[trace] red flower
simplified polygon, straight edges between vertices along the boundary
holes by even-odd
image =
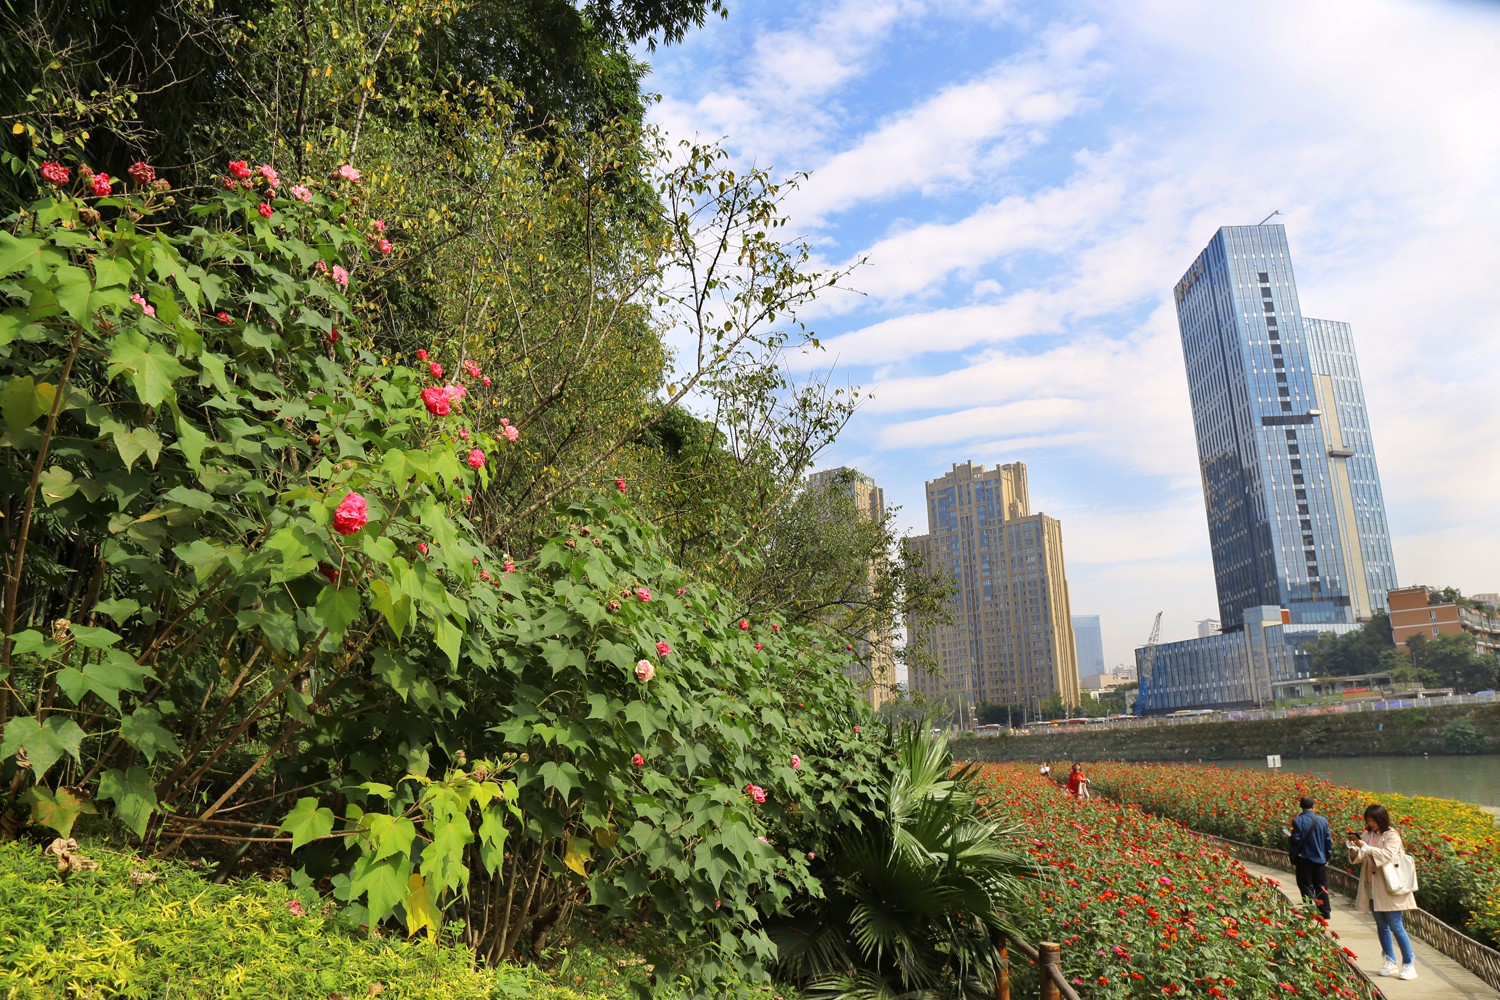
[[[139,185],[145,186],[153,182],[157,178],[154,169],[143,161],[137,161],[126,170],[130,179]]]
[[[228,162],[227,168],[231,176],[238,179],[245,179],[250,177],[252,173],[246,161],[242,160]]]
[[[627,491],[627,487],[626,480],[622,478],[617,478],[615,481],[615,486],[621,494],[625,494]]]
[[[332,327],[330,331],[326,336],[329,343],[336,343],[339,339],[338,327]]]
[[[640,753],[635,753],[632,758],[632,762],[636,767],[640,767],[644,766],[645,761],[643,757]]]
[[[226,325],[230,325],[234,322],[231,316],[225,311],[221,310],[215,314],[216,320],[221,324]]]
[[[444,369],[440,364],[434,362],[429,365],[429,371],[432,377],[436,379],[443,377]]]
[[[105,173],[99,173],[94,176],[89,189],[95,197],[103,197],[108,196],[111,192],[111,179],[109,174]]]
[[[261,216],[268,219],[272,217],[274,211],[271,205],[265,202],[261,202],[258,207],[258,211]]]
[[[741,619],[738,623],[738,628],[742,631],[748,631],[750,627],[750,624],[747,619]]]
[[[473,468],[477,470],[483,467],[485,463],[485,455],[483,451],[477,448],[470,451],[467,457],[467,463]]]
[[[367,502],[358,492],[350,492],[343,499],[334,513],[333,528],[337,533],[349,535],[357,532],[368,523]]]
[[[428,351],[425,349],[418,349],[416,352],[416,358],[420,361],[426,361],[429,357]]]
[[[72,176],[69,169],[54,161],[47,161],[42,164],[40,171],[41,176],[50,183],[56,186],[61,186],[67,184]]]
[[[432,386],[421,390],[421,398],[429,413],[435,416],[447,416],[451,411],[451,401],[448,394],[443,387]]]

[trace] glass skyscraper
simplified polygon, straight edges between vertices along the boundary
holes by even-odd
[[[1260,606],[1286,608],[1291,623],[1349,623],[1386,608],[1386,592],[1397,584],[1368,421],[1348,324],[1305,318],[1300,305],[1283,226],[1222,227],[1174,288],[1195,426],[1222,623],[1240,623],[1246,610]]]

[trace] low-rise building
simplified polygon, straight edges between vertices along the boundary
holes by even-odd
[[[1431,639],[1446,635],[1468,634],[1474,637],[1478,650],[1488,653],[1500,653],[1500,614],[1448,600],[1425,586],[1413,586],[1389,591],[1387,596],[1394,644],[1408,651],[1411,638],[1419,634]]]

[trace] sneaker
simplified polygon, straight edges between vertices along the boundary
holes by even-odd
[[[1417,978],[1417,974],[1413,964],[1406,964],[1401,967],[1398,978],[1402,980],[1413,980]]]
[[[1398,974],[1398,964],[1393,960],[1387,959],[1377,972],[1377,975],[1384,976],[1394,976]]]

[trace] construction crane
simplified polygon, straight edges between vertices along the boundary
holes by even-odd
[[[1146,686],[1150,679],[1159,641],[1160,625],[1163,612],[1157,611],[1150,635],[1140,659],[1138,683],[1143,694]]]

